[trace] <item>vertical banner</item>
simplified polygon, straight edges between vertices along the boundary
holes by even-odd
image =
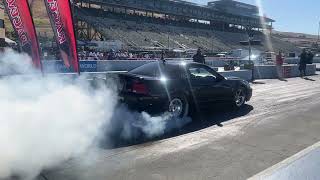
[[[15,31],[18,36],[22,51],[26,52],[27,53],[32,57],[33,63],[35,67],[42,70],[42,68],[40,56],[40,49],[38,39],[36,33],[34,24],[30,10],[29,5],[27,0],[4,0],[4,5],[8,14],[10,20]]]
[[[60,52],[62,60],[64,61],[64,65],[72,71],[80,73],[79,62],[77,51],[75,34],[74,30],[73,21],[70,2],[69,0],[44,0],[51,23]]]

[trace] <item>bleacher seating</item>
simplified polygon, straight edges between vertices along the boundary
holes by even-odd
[[[248,48],[242,46],[239,42],[248,40],[248,35],[242,31],[234,32],[216,31],[209,28],[210,26],[203,24],[203,25],[181,22],[173,22],[167,23],[162,19],[159,18],[143,17],[136,15],[115,14],[110,12],[93,9],[83,9],[77,8],[79,18],[96,28],[106,39],[119,40],[124,43],[126,48],[141,49],[148,47],[150,48],[154,47],[165,48],[196,49],[200,47],[208,51],[228,51],[233,49]],[[285,52],[295,52],[300,50],[290,43],[281,40],[275,37],[270,38],[273,51],[281,50]],[[264,34],[260,32],[256,32],[253,39],[261,40],[262,45],[256,45],[252,48],[263,51],[269,50],[270,46]],[[201,28],[190,28],[191,24]]]

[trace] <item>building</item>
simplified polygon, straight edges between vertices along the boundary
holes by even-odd
[[[88,11],[96,13],[98,17],[105,12],[109,12],[118,15],[126,15],[126,18],[130,18],[135,16],[154,18],[155,22],[159,21],[159,19],[181,22],[195,22],[197,23],[202,22],[206,24],[208,28],[213,30],[228,31],[231,29],[238,28],[243,30],[248,29],[252,29],[260,31],[265,28],[272,29],[272,24],[274,20],[264,17],[259,17],[259,9],[255,6],[230,0],[224,0],[209,2],[207,6],[204,6],[180,0],[76,0],[76,6],[83,12]],[[92,31],[87,30],[87,26],[83,22],[79,22],[77,27],[81,30],[85,30],[81,32],[82,35],[86,33],[88,38],[92,38]],[[79,17],[77,12],[75,17]]]
[[[248,48],[241,42],[248,42],[249,35],[254,42],[260,42],[251,44],[255,49],[263,51],[274,51],[281,50],[284,52],[294,52],[298,49],[291,43],[286,42],[265,32],[266,29],[272,29],[272,24],[274,20],[263,16],[259,16],[259,9],[255,6],[228,0],[213,1],[207,5],[202,5],[188,2],[181,0],[75,0],[72,8],[74,12],[75,24],[77,39],[84,42],[93,41],[100,41],[109,42],[118,41],[122,44],[121,48],[126,51],[140,52],[145,51],[176,51],[174,50],[189,52],[201,48],[206,52],[223,52],[235,49],[241,49]],[[82,49],[91,49],[97,48],[91,46],[83,45]],[[228,3],[224,5],[218,4],[226,2]],[[274,45],[272,47],[268,46],[270,44]],[[247,11],[245,14],[241,11]]]
[[[259,8],[256,6],[244,3],[231,0],[216,0],[218,1],[208,2],[208,7],[218,11],[241,16],[254,17],[252,18],[259,16]]]

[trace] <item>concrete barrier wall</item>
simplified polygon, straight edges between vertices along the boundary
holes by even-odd
[[[153,61],[102,61],[98,62],[98,72],[103,72],[112,70],[113,71],[129,71],[144,64],[152,62]],[[223,75],[227,77],[230,76],[242,78],[242,79],[250,81],[252,76],[252,74],[250,70],[243,70],[239,71],[233,71],[219,72]],[[218,67],[220,66],[216,66],[212,67],[216,70],[219,70],[216,68],[213,67]]]
[[[96,72],[119,71],[129,71],[144,64],[149,63],[154,61],[148,60],[144,61],[138,60],[122,60],[120,61],[81,61],[80,66],[81,72]],[[260,66],[256,66],[254,71],[255,79],[273,79],[278,77],[275,65],[262,65]],[[63,65],[62,61],[43,61],[45,72],[49,73],[53,73],[57,72],[66,73],[71,72]],[[239,71],[235,71],[219,72],[226,76],[233,76],[242,78],[246,80],[251,80],[251,70],[243,70]],[[296,77],[300,75],[300,73],[297,65],[284,65],[283,67],[284,77],[288,78],[292,77]],[[316,72],[316,65],[307,65],[307,75],[314,75]],[[211,66],[216,65],[217,61],[209,61],[208,65]]]
[[[252,79],[252,71],[250,70],[241,70],[239,71],[230,71],[218,72],[221,74],[226,77],[238,77],[247,81],[251,81]]]
[[[207,59],[206,64],[213,67],[224,67],[227,63],[228,65],[228,62],[220,60],[208,60]]]
[[[120,61],[98,61],[98,71],[118,70],[121,71],[126,70],[128,71],[140,66],[147,63],[154,62],[151,60],[142,60],[132,61],[122,60]],[[207,61],[206,64],[212,67],[224,67],[227,63],[226,61],[214,60],[210,60],[212,61]]]
[[[133,69],[148,63],[153,62],[155,61],[153,60],[121,60],[113,61],[109,60],[111,61],[81,61],[80,63],[80,67],[81,71],[86,72],[96,72],[115,71],[129,71]],[[43,64],[44,64],[44,68],[46,72],[68,72],[68,70],[66,69],[61,61],[44,61]],[[208,65],[212,67],[223,67],[226,63],[225,61],[211,60],[213,61],[208,61],[207,64]]]
[[[129,61],[123,60],[119,61],[81,61],[80,66],[81,71],[84,72],[99,72],[94,74],[96,74],[108,72],[117,71],[129,71],[135,68],[145,64],[147,63],[154,62],[149,60],[146,61],[136,60]],[[50,73],[60,72],[63,73],[68,73],[71,71],[66,68],[65,67],[61,61],[46,61],[42,64],[44,65],[45,72]],[[251,70],[242,70],[238,71],[233,71],[219,72],[223,75],[227,77],[229,76],[238,77],[250,81],[252,76]],[[212,67],[217,71],[218,71],[218,67]]]
[[[97,67],[97,71],[99,72],[110,71],[129,71],[133,69],[148,63],[153,62],[152,60],[142,61],[144,60],[137,60],[131,61],[125,60],[122,60],[118,61],[98,61]]]
[[[206,64],[213,67],[223,67],[231,62],[231,61],[236,62],[240,64],[246,64],[249,62],[246,60],[206,60]]]
[[[144,64],[149,63],[154,61],[150,60],[135,60],[131,61],[125,60],[122,60],[118,61],[98,61],[98,71],[118,70],[131,70]],[[208,60],[210,61],[206,61],[206,64],[212,67],[224,67],[227,63],[228,65],[229,61],[219,60]],[[175,61],[177,61],[176,59]],[[181,59],[180,61],[182,61]],[[189,59],[188,61],[190,61]]]
[[[302,179],[309,180],[318,180],[319,178],[320,153],[320,142],[314,145],[285,160],[274,166],[260,173],[249,179],[250,180],[304,180]]]
[[[254,73],[255,79],[273,79],[278,77],[276,66],[272,65],[262,65],[260,66],[255,66],[255,70]],[[282,76],[285,78],[299,77],[300,75],[299,66],[297,65],[284,65],[282,70],[283,74]],[[307,65],[306,73],[308,76],[311,75],[315,75],[316,73],[316,65],[310,64],[311,65]]]
[[[284,62],[290,64],[298,64],[300,60],[300,58],[286,58]],[[314,58],[313,63],[320,63],[320,58]]]

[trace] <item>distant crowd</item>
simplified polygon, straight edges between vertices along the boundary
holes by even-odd
[[[140,53],[136,53],[123,50],[116,51],[112,51],[106,52],[89,50],[87,51],[81,51],[78,55],[81,61],[82,60],[118,60],[137,59],[153,59],[160,58],[161,56],[156,54]]]

